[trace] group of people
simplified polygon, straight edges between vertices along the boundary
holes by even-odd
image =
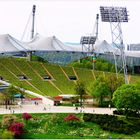
[[[13,113],[14,115],[15,111],[15,110],[10,107],[9,106],[10,113]]]

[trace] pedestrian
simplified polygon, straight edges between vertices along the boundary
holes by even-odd
[[[78,107],[76,106],[75,110],[78,111]]]
[[[15,113],[14,109],[13,111],[13,115]]]
[[[111,111],[111,105],[109,103],[108,107],[110,108]]]

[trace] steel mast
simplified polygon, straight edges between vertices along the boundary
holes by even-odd
[[[35,19],[36,5],[33,5],[32,12],[32,22],[31,35],[31,41],[34,37],[34,31]],[[27,54],[28,60],[31,61],[32,59],[32,51],[28,51]]]
[[[34,30],[35,18],[36,5],[33,5],[32,14],[32,24],[31,35],[31,39],[33,39],[34,35]]]

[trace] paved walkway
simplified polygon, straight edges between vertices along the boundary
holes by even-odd
[[[75,108],[76,107],[72,107],[58,106],[54,106],[41,104],[37,105],[31,104],[30,105],[26,105],[18,106],[20,105],[12,106],[11,107],[10,111],[9,109],[5,109],[5,106],[0,106],[0,114],[6,114],[21,113],[26,113],[24,112],[31,113],[78,113],[82,112],[87,113],[104,114],[113,114],[113,110],[115,110],[113,107],[112,109],[106,108],[94,108],[96,107],[90,108],[82,108],[81,110],[80,106],[77,111]]]

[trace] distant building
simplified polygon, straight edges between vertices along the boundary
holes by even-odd
[[[140,44],[129,44],[131,45],[127,45],[127,50],[130,51],[140,51]]]

